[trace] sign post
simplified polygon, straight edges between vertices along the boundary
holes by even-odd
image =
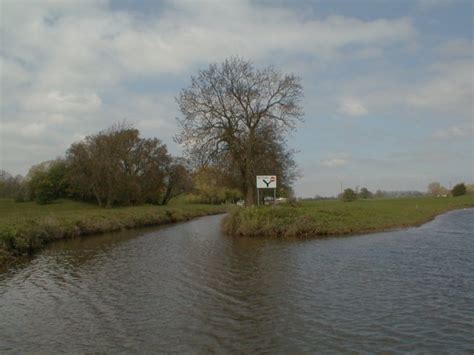
[[[274,201],[273,199],[274,205],[276,201],[276,197],[277,177],[274,175],[269,175],[271,176],[265,175],[266,176],[261,175],[256,177],[257,193],[258,205],[260,204],[259,191],[259,189],[274,189]]]

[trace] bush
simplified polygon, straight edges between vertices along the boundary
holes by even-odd
[[[363,187],[360,191],[359,193],[359,197],[362,199],[369,199],[373,197],[373,196],[372,192],[367,189],[368,188]]]
[[[55,198],[56,200],[55,186],[51,182],[47,180],[43,180],[37,184],[35,191],[35,201],[39,204],[46,204],[51,203]]]
[[[32,167],[28,173],[26,187],[28,191],[21,192],[22,196],[18,196],[18,201],[23,200],[33,200],[40,204],[47,204],[58,198],[66,197],[67,184],[66,173],[66,166],[64,161],[59,159],[54,161],[47,161]]]
[[[461,196],[466,194],[466,187],[464,183],[461,183],[454,186],[451,192],[453,196]]]
[[[357,199],[357,195],[355,191],[349,188],[345,189],[342,195],[342,201],[347,202],[355,201]]]

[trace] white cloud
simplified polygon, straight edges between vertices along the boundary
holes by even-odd
[[[423,8],[429,8],[433,7],[444,6],[452,4],[455,1],[451,0],[417,0],[418,7],[419,6]]]
[[[445,57],[452,58],[452,57],[456,58],[457,57],[472,58],[474,51],[474,41],[460,38],[459,39],[455,39],[447,41],[438,46],[436,50],[439,54]]]
[[[443,140],[455,138],[474,138],[473,123],[468,123],[450,126],[445,129],[441,129],[434,132],[432,136],[434,139],[438,139]]]
[[[415,108],[428,109],[436,114],[451,115],[467,118],[472,117],[472,104],[473,96],[472,74],[474,69],[472,59],[463,59],[459,60],[450,60],[437,63],[428,68],[430,78],[412,88],[406,88],[406,102]]]
[[[332,154],[325,159],[321,160],[320,164],[323,166],[328,167],[339,167],[347,165],[350,162],[348,156],[345,154]]]
[[[84,94],[72,93],[67,93],[56,90],[47,92],[35,93],[26,100],[24,108],[30,111],[57,112],[81,113],[98,110],[101,105],[101,100],[97,94],[93,93]]]
[[[309,58],[312,66],[359,58],[380,58],[389,46],[411,44],[416,36],[416,31],[410,18],[380,19],[368,21],[342,16],[332,16],[321,19],[311,19],[293,8],[263,5],[250,1],[167,1],[159,14],[152,15],[110,10],[108,1],[46,2],[3,2],[0,29],[2,38],[1,71],[2,153],[17,165],[24,164],[23,173],[30,161],[24,150],[16,149],[15,142],[35,142],[35,159],[50,159],[52,150],[60,154],[77,138],[97,131],[125,118],[139,127],[146,136],[170,137],[176,130],[175,118],[177,110],[173,97],[178,93],[161,91],[134,92],[124,83],[131,79],[139,81],[153,76],[159,84],[163,75],[188,76],[199,67],[232,55],[240,55],[262,63],[274,63],[275,58],[282,58],[282,62],[289,63],[298,56]],[[363,113],[364,108],[348,106],[348,111]],[[284,70],[297,71],[301,68],[293,63]]]
[[[20,133],[23,137],[28,138],[36,137],[40,135],[45,131],[46,125],[43,123],[30,123],[21,129]]]
[[[220,59],[235,54],[256,58],[271,57],[275,51],[290,53],[308,53],[320,59],[330,60],[348,45],[355,46],[359,55],[379,55],[381,48],[396,42],[410,42],[416,32],[409,18],[367,21],[340,16],[332,16],[322,20],[306,20],[293,10],[259,5],[246,1],[171,2],[172,6],[159,17],[147,18],[123,12],[110,12],[103,3],[86,3],[81,7],[79,2],[58,4],[57,8],[51,5],[38,6],[22,3],[8,3],[4,6],[3,27],[5,45],[16,57],[39,66],[38,79],[57,84],[70,80],[86,85],[89,79],[92,85],[98,81],[114,83],[118,77],[132,73],[155,73],[182,72],[194,65]],[[70,12],[65,4],[71,4]]]
[[[323,113],[334,113],[335,109],[339,114],[351,116],[376,115],[394,115],[407,118],[423,118],[427,119],[440,118],[447,120],[473,119],[473,111],[474,87],[472,83],[472,74],[474,70],[472,57],[452,58],[447,57],[438,59],[431,64],[422,68],[414,68],[409,72],[405,72],[396,67],[388,67],[382,71],[375,70],[351,77],[347,77],[320,84],[319,91],[319,97],[323,97],[318,104],[310,102],[310,106],[319,110]]]
[[[362,116],[368,114],[368,111],[366,107],[358,100],[354,98],[350,97],[343,99],[340,105],[338,110],[341,114],[351,116]]]

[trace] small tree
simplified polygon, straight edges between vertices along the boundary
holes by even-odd
[[[164,168],[166,173],[165,179],[165,192],[161,202],[162,205],[167,205],[170,200],[174,197],[178,196],[191,190],[193,184],[190,172],[184,159],[174,158],[170,159],[168,164],[166,164]]]
[[[38,181],[35,187],[35,201],[39,204],[47,204],[52,202],[56,198],[55,191],[55,187],[51,180],[49,179],[48,175],[45,174],[40,177],[40,181]]]
[[[428,185],[428,193],[434,196],[440,196],[447,195],[449,192],[449,190],[447,189],[438,182],[433,182]]]
[[[454,197],[464,195],[466,194],[466,187],[464,183],[460,183],[456,185],[455,185],[452,190],[451,192]]]
[[[368,199],[373,197],[372,191],[371,193],[367,188],[363,187],[360,191],[358,195],[361,199]]]
[[[28,196],[26,199],[33,200],[40,204],[47,204],[58,198],[65,197],[68,185],[66,178],[66,166],[64,160],[59,159],[52,161],[46,161],[32,167],[28,173],[26,180],[27,180]],[[25,199],[24,192],[18,195],[17,201],[21,201]]]
[[[467,184],[466,187],[466,193],[468,194],[472,194],[470,195],[474,194],[474,184]]]
[[[377,190],[375,194],[375,198],[384,198],[385,196],[385,192],[379,189],[380,190]]]
[[[342,195],[342,201],[347,202],[355,201],[357,199],[357,195],[355,191],[349,188],[345,189]]]

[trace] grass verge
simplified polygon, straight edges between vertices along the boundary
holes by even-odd
[[[167,206],[146,205],[108,209],[104,209],[94,205],[67,200],[63,200],[47,205],[39,205],[33,202],[17,203],[8,199],[0,199],[0,265],[7,265],[15,261],[17,256],[30,255],[39,250],[52,241],[62,239],[85,235],[95,234],[139,227],[165,224],[183,221],[202,216],[226,212],[226,207],[222,206],[187,204],[178,204]]]
[[[419,225],[432,219],[437,215],[450,210],[468,207],[474,207],[474,196],[463,196],[459,197],[437,198],[418,198],[358,200],[354,202],[326,201],[305,202],[296,207],[288,205],[281,205],[273,207],[266,206],[234,210],[223,220],[223,230],[230,235],[238,236],[303,237],[309,237],[333,235],[361,234]]]

